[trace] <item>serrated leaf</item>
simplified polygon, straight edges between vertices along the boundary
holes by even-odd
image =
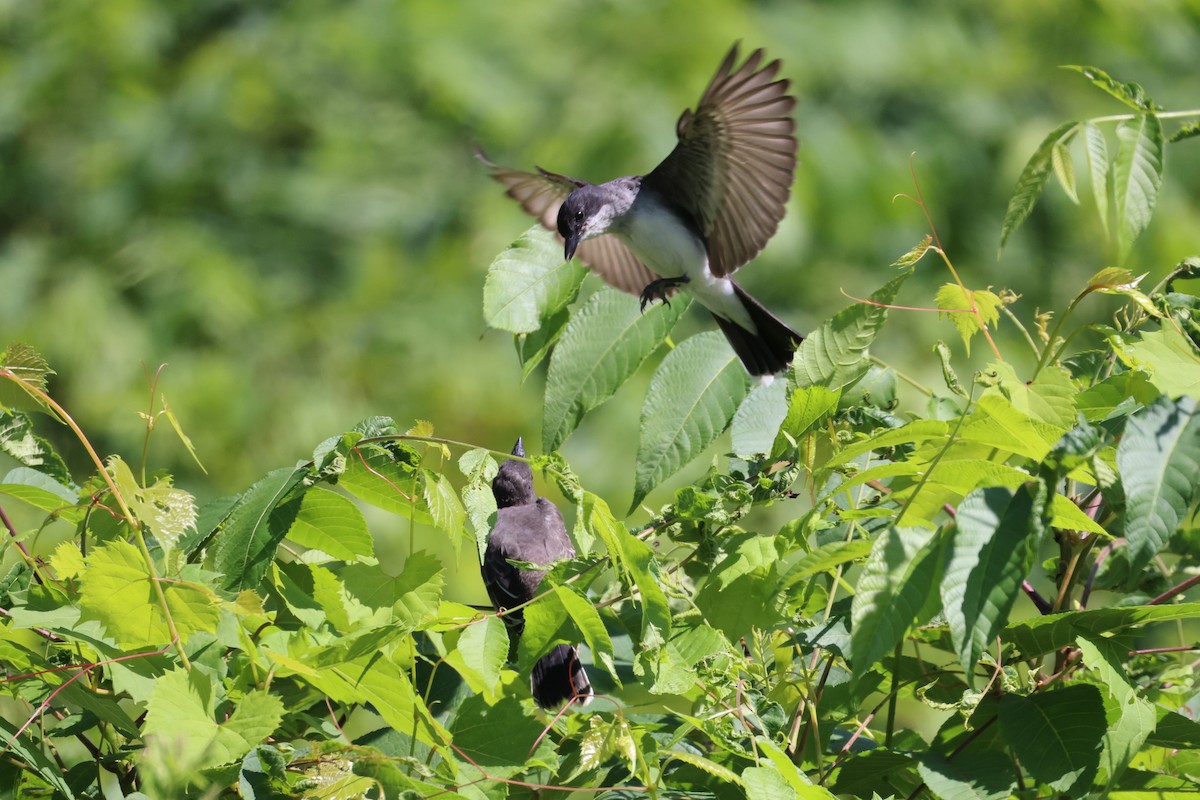
[[[658,304],[642,314],[636,298],[611,288],[603,288],[594,293],[572,317],[552,354],[546,380],[543,411],[543,441],[546,452],[558,449],[586,414],[608,400],[655,350],[660,346],[690,302],[687,296],[673,298],[671,304]]]
[[[778,456],[785,452],[792,442],[799,443],[802,438],[814,433],[823,422],[836,412],[841,398],[841,391],[828,389],[822,386],[814,386],[807,388],[797,388],[792,391],[786,413],[771,451],[773,456]]]
[[[920,242],[890,265],[899,268],[909,268],[916,264],[928,251],[932,243],[932,236],[927,234]]]
[[[1051,161],[1054,172],[1066,195],[1078,206],[1079,200],[1077,192],[1074,167],[1067,141],[1059,140],[1054,145],[1051,152]]]
[[[938,357],[941,365],[943,377],[948,389],[963,398],[969,398],[968,393],[963,389],[951,362],[952,357],[950,349],[943,341],[939,340],[934,347],[934,352]]]
[[[7,346],[0,354],[0,370],[4,370],[35,389],[44,393],[47,389],[49,375],[55,374],[43,357],[31,347],[23,343],[15,342]],[[0,411],[36,411],[51,412],[42,399],[32,394],[18,382],[0,377]]]
[[[959,505],[941,591],[943,610],[949,625],[951,639],[957,651],[969,685],[975,686],[975,666],[980,657],[992,647],[996,637],[1004,627],[1020,591],[1021,583],[1033,566],[1044,530],[1034,491],[1027,485],[1012,491],[1002,488],[981,489],[968,494]]]
[[[1010,797],[1017,781],[1011,759],[1001,750],[969,750],[957,755],[951,760],[934,753],[919,754],[918,773],[939,800],[999,800]]]
[[[458,463],[459,470],[468,480],[462,491],[462,497],[465,513],[471,525],[477,545],[479,559],[481,564],[486,549],[491,517],[496,511],[496,503],[490,485],[498,471],[498,465],[488,450],[476,449],[468,451],[461,456]]]
[[[1086,151],[1094,200],[1105,237],[1109,237],[1109,164],[1106,137],[1099,127],[1089,121],[1084,123]]]
[[[194,527],[197,515],[194,498],[185,491],[172,487],[169,478],[159,478],[152,487],[140,487],[127,464],[116,455],[108,459],[106,467],[128,506],[140,523],[156,537],[165,550],[171,550],[188,529]]]
[[[521,366],[522,383],[524,382],[534,370],[549,354],[560,338],[571,316],[568,307],[563,307],[546,318],[537,330],[526,334],[514,334],[514,343]]]
[[[609,722],[599,715],[592,715],[589,720],[589,728],[580,741],[580,768],[584,770],[597,769],[613,756],[619,756],[626,767],[632,772],[637,766],[637,750],[628,721],[619,716]],[[670,755],[677,756],[673,751]]]
[[[1200,120],[1196,120],[1182,127],[1169,137],[1168,142],[1173,143],[1200,136]]]
[[[1134,569],[1139,569],[1164,547],[1196,499],[1200,488],[1200,409],[1195,397],[1182,397],[1174,401],[1164,396],[1130,417],[1117,449],[1116,462],[1126,496],[1124,534],[1128,544],[1129,557]]]
[[[943,312],[940,316],[945,316],[955,325],[963,339],[966,352],[969,356],[971,338],[982,330],[981,325],[995,325],[999,318],[999,309],[1002,305],[1001,298],[989,290],[967,290],[955,283],[948,283],[941,286],[936,294],[936,303],[939,310]]]
[[[728,427],[738,406],[750,391],[751,380],[723,336],[719,332],[711,331],[690,337],[668,354],[653,376],[641,414],[634,495],[630,511],[636,508],[649,492],[700,454]]]
[[[419,551],[408,555],[401,573],[396,576],[390,575],[377,565],[351,564],[339,573],[347,593],[364,606],[375,611],[371,621],[373,625],[395,624],[406,630],[414,630],[436,616],[444,585],[444,567],[436,557],[428,553]]]
[[[81,578],[80,605],[84,619],[95,619],[103,625],[112,639],[130,649],[168,644],[173,639],[153,583],[157,579],[150,574],[139,550],[125,541],[117,540],[90,552]],[[176,631],[183,643],[196,631],[215,631],[220,618],[215,595],[207,587],[181,580],[172,580],[161,585]]]
[[[501,673],[509,653],[509,636],[506,625],[499,617],[488,615],[464,627],[456,636],[446,638],[447,645],[451,648],[444,659],[467,681],[473,691],[494,702],[498,696],[496,691],[500,683]]]
[[[1117,127],[1118,150],[1114,163],[1114,179],[1113,183],[1119,251],[1122,260],[1126,256],[1134,241],[1149,224],[1161,184],[1163,172],[1163,135],[1158,116],[1147,112],[1133,120],[1121,122]]]
[[[788,412],[787,386],[785,381],[755,384],[738,408],[731,423],[731,434],[733,453],[744,456],[770,453],[777,434]]]
[[[862,676],[892,650],[917,620],[930,596],[937,592],[940,555],[939,541],[934,531],[922,528],[904,528],[890,527],[878,535],[858,581],[857,590],[851,605],[851,662],[855,676]]]
[[[0,413],[0,452],[10,457],[21,465],[45,474],[61,485],[68,487],[74,485],[66,464],[48,441],[34,433],[32,423],[29,417],[21,413]]]
[[[305,493],[296,516],[285,536],[300,546],[321,551],[338,560],[352,562],[361,557],[374,557],[373,542],[362,514],[352,501],[337,493],[318,487],[312,487]]]
[[[672,759],[684,762],[700,769],[726,783],[737,785],[741,785],[741,778],[731,770],[707,758],[691,752],[678,750],[665,750],[660,752],[660,756],[664,759],[664,763]]]
[[[892,303],[901,286],[914,271],[910,268],[890,280],[870,296],[871,303],[857,303],[837,313],[807,336],[797,350],[789,376],[789,388],[821,386],[831,389],[839,389],[862,377],[869,370],[870,363],[866,356],[869,347],[887,318],[888,310],[885,305]]]
[[[1121,775],[1155,728],[1156,716],[1154,705],[1138,695],[1138,690],[1131,682],[1126,663],[1126,649],[1112,639],[1098,636],[1081,636],[1077,641],[1085,665],[1101,678],[1102,684],[1111,700],[1105,704],[1107,721],[1101,765],[1103,781],[1109,786]]]
[[[1053,148],[1061,141],[1067,141],[1077,130],[1078,122],[1067,122],[1054,129],[1043,140],[1028,161],[1020,174],[1013,194],[1008,204],[1002,224],[999,249],[1002,251],[1008,239],[1019,227],[1031,212],[1049,177]]]
[[[1121,361],[1130,368],[1140,370],[1148,376],[1152,385],[1163,393],[1171,397],[1200,396],[1200,354],[1190,340],[1170,324],[1157,331],[1145,330],[1138,333],[1110,332],[1107,337]]]
[[[390,447],[357,447],[348,454],[345,472],[338,478],[338,485],[356,498],[384,510],[425,525],[434,524],[424,497],[423,476],[415,465],[419,462],[419,455],[409,447],[401,445],[394,449]]]
[[[446,475],[425,469],[423,482],[425,499],[434,525],[451,536],[456,552],[462,537],[468,537],[465,527],[466,519],[466,510]]]
[[[283,468],[270,473],[246,491],[224,520],[214,548],[214,566],[224,575],[223,584],[225,589],[238,590],[255,586],[262,578],[279,544],[285,536],[300,506],[299,502],[285,504],[306,474],[303,469]]]
[[[495,258],[489,267],[484,289],[483,307],[485,322],[491,327],[517,334],[527,334],[538,330],[543,322],[575,299],[587,270],[577,261],[563,261],[561,245],[553,234],[536,224]]]
[[[54,791],[54,796],[74,800],[78,797],[73,791],[58,763],[45,753],[45,741],[41,735],[30,736],[28,729],[24,733],[18,734],[18,727],[0,717],[0,736],[4,737],[6,750],[11,750],[12,754],[19,758],[23,767],[35,773]],[[13,798],[18,796],[15,791],[18,787],[10,784]]]
[[[79,502],[78,490],[62,485],[48,475],[28,467],[16,467],[0,480],[0,494],[5,494],[18,499],[46,512],[57,514],[67,521],[75,523],[84,517],[86,510],[75,505]]]
[[[1132,606],[1106,608],[1046,615],[1010,624],[1002,634],[1002,640],[1014,644],[1021,660],[1034,658],[1070,645],[1082,634],[1112,634],[1136,625],[1185,619],[1200,619],[1200,603],[1182,603],[1177,605]]]
[[[1097,771],[1106,723],[1102,699],[1096,686],[1085,684],[1075,684],[1058,690],[1048,691],[1026,697],[1009,694],[1000,697],[999,716],[1005,741],[1020,761],[1022,767],[1038,780],[1073,796],[1080,796],[1089,789]]]
[[[1153,110],[1155,106],[1145,93],[1141,86],[1133,82],[1120,82],[1114,79],[1103,70],[1095,67],[1082,65],[1064,65],[1063,68],[1079,73],[1089,80],[1092,84],[1134,109],[1140,111]]]

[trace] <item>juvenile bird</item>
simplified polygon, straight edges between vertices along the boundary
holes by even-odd
[[[782,220],[795,173],[794,98],[788,94],[789,81],[776,78],[781,65],[777,59],[763,66],[764,50],[756,49],[740,67],[737,43],[733,45],[694,110],[685,110],[677,124],[678,144],[662,163],[646,175],[621,177],[599,185],[540,169],[534,174],[497,165],[478,154],[521,207],[564,238],[564,258],[576,255],[612,286],[640,297],[642,308],[655,299],[665,300],[681,288],[710,310],[745,368],[752,375],[771,375],[786,368],[803,337],[762,306],[732,279],[732,274],[759,254]]]
[[[538,565],[548,565],[553,562],[574,557],[575,549],[567,533],[561,513],[553,503],[535,494],[531,465],[523,461],[505,460],[493,481],[492,489],[497,505],[497,519],[490,533],[482,565],[483,580],[494,607],[500,611],[526,603],[536,596],[546,570],[519,570],[508,559]],[[538,660],[531,673],[531,691],[536,702],[544,708],[551,708],[573,699],[586,706],[594,692],[574,646],[560,644]],[[519,640],[524,628],[524,612],[519,609],[503,615],[510,637],[509,660],[515,660]],[[519,438],[511,453],[524,458],[523,441]]]

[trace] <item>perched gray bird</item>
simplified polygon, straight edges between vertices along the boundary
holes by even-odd
[[[709,310],[750,374],[770,375],[786,368],[803,337],[772,314],[731,279],[733,273],[760,253],[782,220],[795,173],[794,98],[788,94],[789,81],[776,79],[780,66],[778,59],[760,67],[764,54],[760,48],[738,67],[738,46],[734,44],[694,110],[684,111],[677,124],[678,143],[669,156],[651,172],[596,185],[539,168],[534,174],[499,166],[478,155],[524,210],[564,237],[566,259],[576,254],[610,285],[641,297],[642,307],[656,298],[664,300],[681,287]]]
[[[509,559],[537,565],[548,565],[553,562],[574,557],[575,549],[567,533],[561,513],[552,502],[535,494],[531,467],[523,461],[505,460],[491,484],[497,507],[496,522],[490,534],[482,565],[483,580],[495,608],[499,611],[523,604],[533,599],[545,574],[545,570],[521,570],[509,563]],[[531,674],[531,691],[536,702],[545,709],[575,699],[586,706],[594,692],[574,646],[560,644],[536,663]],[[518,642],[524,627],[523,611],[517,610],[503,615],[510,637],[509,660],[515,660]],[[519,437],[512,451],[513,455],[524,457],[523,443]]]

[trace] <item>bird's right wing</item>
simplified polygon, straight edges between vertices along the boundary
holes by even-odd
[[[538,168],[538,172],[532,173],[501,166],[489,160],[483,152],[477,149],[476,155],[489,169],[493,178],[507,188],[507,195],[518,202],[525,212],[538,219],[548,230],[557,233],[557,218],[560,207],[570,193],[585,182]],[[640,295],[643,289],[657,277],[615,236],[603,235],[582,242],[576,251],[579,258],[611,286],[634,295]]]

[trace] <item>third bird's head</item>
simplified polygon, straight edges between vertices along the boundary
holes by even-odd
[[[532,467],[525,461],[507,460],[501,464],[492,484],[493,494],[499,508],[533,504],[537,500],[533,484]],[[524,457],[523,441],[519,437],[512,451],[515,456]]]
[[[606,186],[600,185],[585,184],[572,192],[563,203],[559,210],[557,222],[558,231],[565,241],[564,258],[570,260],[581,242],[607,232],[617,212]]]

